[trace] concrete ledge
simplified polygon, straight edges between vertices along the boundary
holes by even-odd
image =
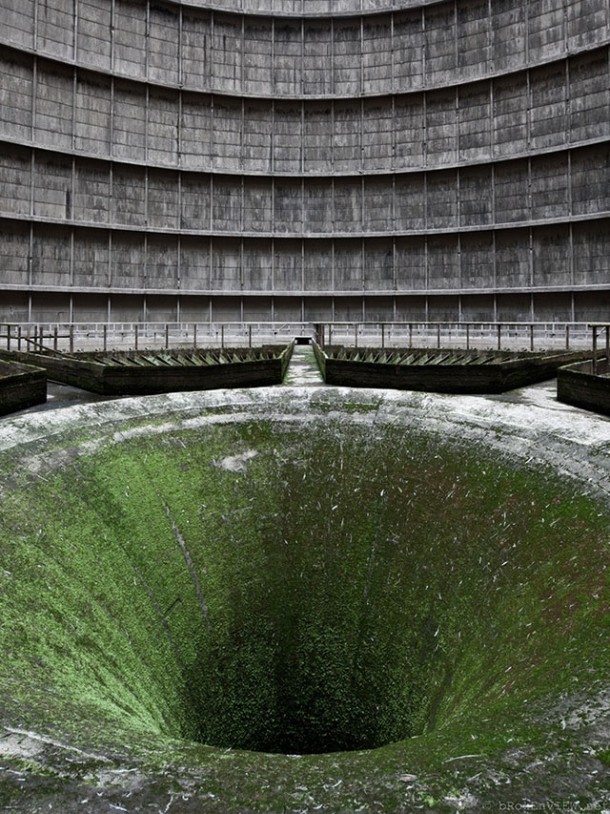
[[[553,378],[560,366],[583,359],[586,354],[565,352],[532,352],[444,350],[415,349],[409,350],[350,349],[339,347],[331,347],[324,350],[316,346],[316,355],[327,384],[356,387],[372,387],[445,393],[468,394],[500,393]]]
[[[46,402],[47,396],[47,377],[45,371],[40,368],[13,362],[8,363],[0,361],[0,416]]]
[[[143,395],[209,389],[274,385],[282,382],[292,350],[292,345],[264,347],[260,349],[189,350],[147,351],[121,351],[102,353],[91,352],[71,354],[52,352],[1,352],[0,358],[35,364],[44,369],[50,379],[104,395]]]
[[[596,367],[596,372],[593,372],[593,361],[587,361],[560,368],[557,377],[557,399],[566,404],[579,407],[606,415],[610,415],[610,367],[606,360],[598,361]]]

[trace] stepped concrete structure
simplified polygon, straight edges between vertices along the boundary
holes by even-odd
[[[1,276],[0,321],[471,320],[606,320],[610,304],[610,14],[607,0],[221,0],[210,2],[158,0],[0,0],[0,206]]]

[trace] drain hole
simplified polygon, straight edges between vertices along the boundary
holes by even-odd
[[[186,704],[196,728],[196,738],[203,743],[257,751],[283,753],[319,753],[373,748],[420,733],[429,725],[434,705],[434,686],[445,683],[447,666],[435,651],[434,624],[425,620],[410,628],[410,647],[406,651],[404,632],[393,637],[391,629],[381,630],[377,620],[369,619],[359,631],[343,629],[329,618],[327,626],[319,627],[310,619],[293,620],[289,609],[274,622],[263,616],[228,632],[226,641],[212,646],[188,673]],[[393,617],[379,608],[381,616]]]
[[[25,490],[3,495],[0,528],[8,567],[2,572],[2,686],[32,688],[3,698],[21,722],[28,706],[33,728],[41,721],[51,731],[77,731],[105,741],[178,738],[221,747],[280,753],[317,753],[374,748],[480,715],[492,718],[508,699],[518,709],[593,661],[599,647],[607,550],[608,508],[559,477],[503,459],[483,445],[459,445],[394,427],[378,428],[352,404],[349,424],[329,421],[321,428],[259,421],[132,437],[71,460],[56,474],[30,477]]]

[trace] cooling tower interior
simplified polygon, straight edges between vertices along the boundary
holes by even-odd
[[[2,296],[0,319],[7,321],[87,321],[544,320],[588,321],[605,318],[610,301],[609,12],[607,0],[456,0],[439,2],[368,0],[228,0],[213,3],[152,0],[1,0],[0,137]]]

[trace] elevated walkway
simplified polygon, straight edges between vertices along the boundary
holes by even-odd
[[[287,373],[284,379],[284,384],[292,386],[316,386],[323,385],[324,381],[316,361],[312,345],[310,344],[301,344],[297,343],[294,346]]]

